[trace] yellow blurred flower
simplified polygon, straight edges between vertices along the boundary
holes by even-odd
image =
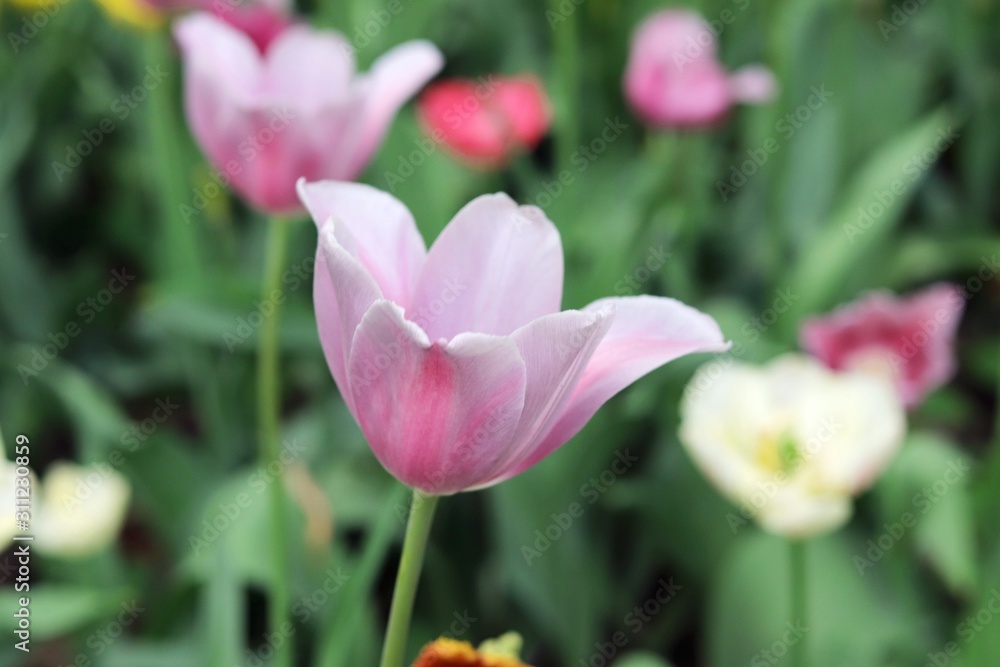
[[[154,8],[142,0],[96,0],[102,8],[112,19],[124,22],[141,29],[150,29],[158,27],[163,21],[163,16]]]
[[[97,3],[112,20],[122,22],[141,29],[151,29],[163,24],[163,15],[153,7],[142,0],[96,0]],[[26,11],[45,9],[67,4],[71,0],[10,0],[12,5]]]

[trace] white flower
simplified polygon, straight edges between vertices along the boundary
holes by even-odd
[[[2,447],[0,447],[0,552],[9,544],[14,536],[18,533],[15,520],[16,506],[15,496],[16,488],[15,482],[16,478],[14,465],[5,459]]]
[[[130,487],[125,478],[106,464],[99,466],[82,466],[71,463],[61,462],[52,465],[46,475],[39,492],[32,530],[38,551],[51,555],[70,558],[91,555],[104,549],[116,539],[124,521],[130,497]]]
[[[743,517],[754,517],[768,531],[796,538],[835,530],[850,518],[853,497],[869,486],[888,463],[901,445],[906,430],[904,409],[888,380],[866,373],[833,373],[811,358],[800,355],[786,355],[762,367],[736,363],[724,368],[717,362],[704,365],[690,383],[681,406],[680,438],[698,467],[730,499],[741,506]]]

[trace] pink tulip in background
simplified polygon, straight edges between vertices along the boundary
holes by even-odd
[[[954,285],[938,284],[902,299],[884,291],[872,293],[825,316],[811,319],[803,325],[800,336],[802,347],[835,370],[863,367],[892,374],[900,399],[909,407],[919,404],[928,393],[948,381],[955,370],[954,339],[964,306],[964,300]]]
[[[414,41],[398,46],[376,60],[368,74],[356,74],[352,48],[345,38],[333,31],[317,31],[299,23],[285,28],[261,51],[249,35],[211,14],[199,12],[181,18],[174,29],[185,61],[185,108],[194,136],[219,173],[219,181],[230,181],[234,189],[256,207],[271,213],[285,213],[301,210],[294,188],[297,178],[347,180],[357,177],[380,144],[397,110],[441,68],[444,58],[430,42]]]
[[[493,168],[505,165],[514,153],[533,150],[549,129],[552,114],[550,103],[540,82],[534,76],[502,77],[492,75],[479,81],[456,79],[441,81],[429,86],[418,102],[419,117],[427,133],[445,145],[453,154],[474,166]]]
[[[580,430],[603,403],[646,373],[676,358],[694,352],[722,351],[728,348],[714,319],[674,300],[649,296],[601,299],[581,310],[560,311],[563,277],[563,258],[560,234],[539,208],[517,205],[504,194],[478,197],[459,211],[428,252],[407,207],[388,194],[361,184],[301,181],[299,194],[318,226],[320,235],[314,293],[320,339],[335,382],[382,465],[405,484],[430,494],[443,495],[490,486],[522,472],[550,454]]]
[[[759,103],[772,99],[776,91],[776,83],[770,70],[761,66],[747,66],[730,75],[717,59],[716,39],[709,25],[696,12],[679,9],[668,9],[656,13],[645,19],[634,34],[624,80],[625,94],[636,115],[652,126],[667,128],[691,128],[712,125],[722,120],[733,105],[740,102]]]

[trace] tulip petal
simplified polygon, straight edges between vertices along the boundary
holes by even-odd
[[[340,102],[349,96],[355,69],[353,49],[344,37],[337,33],[326,31],[316,31],[305,25],[287,27],[271,44],[266,57],[265,93],[272,104],[287,104],[306,114],[314,113],[330,105]]]
[[[245,158],[238,153],[238,147],[250,137],[255,136],[258,122],[253,110],[260,88],[262,64],[256,48],[247,36],[210,14],[196,13],[178,20],[173,32],[186,60],[184,79],[184,99],[186,115],[193,134],[211,161],[233,177],[228,168],[234,161],[242,166]]]
[[[495,477],[477,488],[493,485],[515,475],[520,461],[528,457],[546,434],[569,400],[592,356],[613,323],[614,307],[594,312],[566,311],[540,318],[515,331],[511,337],[517,344],[527,369],[525,405],[508,453],[499,463]]]
[[[557,229],[541,210],[532,206],[519,206],[505,194],[479,196],[459,211],[432,246],[414,292],[409,318],[422,326],[431,338],[450,338],[464,332],[507,335],[537,318],[560,311],[563,277],[562,247]]]
[[[344,400],[351,412],[357,417],[347,371],[351,342],[362,319],[371,306],[382,297],[378,286],[361,262],[341,246],[337,238],[336,221],[332,221],[320,230],[314,275],[314,303],[320,339],[328,365]]]
[[[437,496],[455,493],[482,483],[503,455],[518,423],[525,401],[525,364],[511,338],[466,333],[448,342],[431,342],[419,326],[405,319],[401,307],[383,299],[372,306],[357,329],[353,342],[349,368],[353,398],[358,421],[378,459],[388,471],[409,486]]]
[[[848,522],[853,510],[850,496],[833,494],[824,496],[809,492],[796,486],[780,487],[774,497],[758,509],[756,517],[765,530],[794,539],[801,539],[833,531]]]
[[[252,104],[260,91],[263,68],[260,55],[250,38],[240,31],[213,15],[201,11],[178,19],[173,32],[187,64],[187,80],[197,79],[199,91],[224,100],[232,100],[245,105]]]
[[[364,116],[364,123],[360,133],[360,139],[353,156],[352,169],[358,174],[381,142],[393,117],[399,109],[443,67],[444,61],[443,56],[433,44],[422,39],[402,44],[385,53],[374,62],[369,73],[362,78],[362,83],[368,85],[368,103]]]
[[[392,196],[368,185],[327,181],[312,183],[299,180],[298,187],[300,197],[320,229],[331,218],[336,220],[335,232],[338,242],[365,267],[380,289],[384,297],[406,308],[426,255],[426,248],[411,214],[407,207]]]
[[[804,394],[799,397],[796,418],[795,430],[800,441],[815,443],[816,454],[826,485],[856,494],[869,487],[889,463],[901,447],[906,431],[905,410],[889,378],[862,372],[850,372],[833,375],[823,393]],[[782,360],[773,363],[776,369]]]
[[[654,369],[684,355],[697,352],[723,352],[729,347],[715,321],[710,317],[675,300],[661,297],[639,296],[601,299],[585,307],[586,312],[596,312],[614,306],[615,312],[614,321],[589,362],[570,400],[540,445],[516,468],[519,472],[531,467],[575,435],[604,403],[620,391]]]

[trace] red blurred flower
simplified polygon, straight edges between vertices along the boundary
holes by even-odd
[[[532,150],[547,132],[551,121],[551,107],[541,83],[534,76],[504,77],[490,76],[477,80],[453,79],[439,82],[430,86],[420,98],[418,106],[419,116],[428,134],[460,159],[474,166],[486,168],[495,168],[506,164],[514,153]]]

